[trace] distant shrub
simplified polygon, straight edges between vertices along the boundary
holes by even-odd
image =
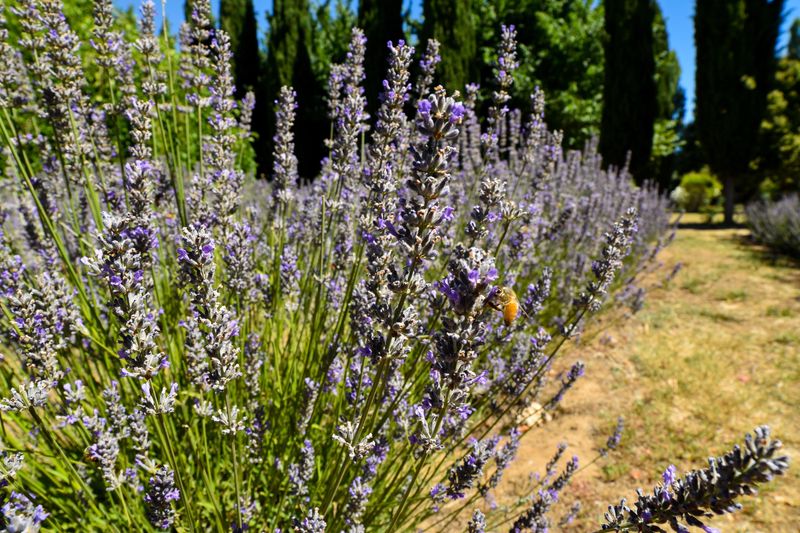
[[[773,202],[761,200],[750,204],[746,207],[746,212],[749,226],[754,238],[779,252],[800,258],[800,197],[795,194],[786,197],[781,200]]]
[[[714,175],[704,168],[702,171],[686,173],[682,178],[679,186],[673,190],[671,197],[678,207],[688,212],[706,212],[715,204],[721,196],[722,188],[721,184]]]

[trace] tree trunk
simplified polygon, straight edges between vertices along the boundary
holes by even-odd
[[[733,176],[726,176],[724,183],[724,223],[727,225],[733,225],[734,221],[733,217],[734,213],[735,191],[735,180]]]

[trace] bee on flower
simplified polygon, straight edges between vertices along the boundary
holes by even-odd
[[[519,315],[520,311],[525,314],[520,305],[519,299],[513,289],[509,287],[503,286],[496,290],[487,298],[486,305],[498,311],[502,312],[505,324],[509,326],[516,320]]]

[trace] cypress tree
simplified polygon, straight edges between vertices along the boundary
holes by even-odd
[[[667,190],[675,168],[677,150],[681,144],[680,133],[685,104],[685,95],[679,84],[681,71],[676,52],[669,47],[669,38],[665,22],[660,7],[654,3],[654,22],[653,27],[656,93],[656,115],[651,164],[652,176],[663,190]]]
[[[624,166],[630,152],[630,170],[638,183],[648,177],[657,106],[656,94],[653,27],[655,11],[652,0],[605,0],[605,26],[607,37],[605,43],[605,67],[600,141],[599,148],[606,165]]]
[[[696,4],[695,23],[696,63],[696,107],[695,116],[699,141],[711,170],[722,178],[725,200],[725,223],[732,223],[734,204],[737,198],[736,189],[746,185],[750,162],[755,152],[760,125],[765,113],[768,93],[774,78],[776,61],[775,50],[784,4],[784,0],[698,0]]]
[[[388,41],[396,42],[404,38],[403,27],[402,0],[359,0],[358,25],[365,33],[367,40],[367,45],[365,57],[365,93],[367,100],[367,110],[374,119],[378,106],[378,98],[387,68],[388,49],[386,45]]]
[[[787,52],[787,57],[796,60],[800,60],[800,18],[796,18],[792,23],[790,30],[790,37]]]
[[[268,175],[271,162],[271,140],[274,133],[274,104],[282,85],[292,86],[296,90],[298,106],[295,125],[295,142],[296,152],[303,155],[298,158],[298,170],[302,177],[313,178],[319,169],[319,164],[324,152],[323,142],[328,133],[327,120],[324,104],[324,86],[316,76],[312,64],[311,42],[312,20],[308,0],[274,0],[273,12],[268,19],[267,54],[261,84],[260,98],[257,97],[255,119],[266,125],[259,133],[256,151],[260,172]]]
[[[654,48],[656,88],[656,119],[661,120],[669,120],[677,118],[676,113],[681,112],[680,106],[683,95],[679,85],[681,69],[676,52],[669,47],[669,38],[662,12],[658,4],[654,4],[653,44]]]
[[[463,91],[465,85],[475,80],[477,72],[477,41],[476,32],[473,16],[473,0],[424,0],[423,7],[423,41],[433,37],[441,43],[440,53],[442,60],[437,70],[444,86],[450,91],[458,90]]]
[[[750,164],[750,168],[756,170],[759,181],[759,194],[768,194],[774,198],[793,191],[800,191],[800,48],[800,19],[795,19],[791,25],[789,43],[785,56],[778,58],[774,85],[767,98],[767,105],[764,118],[761,123],[761,138],[757,155]]]
[[[236,94],[238,98],[242,98],[247,90],[254,90],[258,83],[258,75],[261,64],[259,53],[257,30],[257,24],[252,0],[221,0],[219,16],[220,22],[220,28],[227,32],[231,39],[231,46],[233,53],[233,71],[236,84]]]

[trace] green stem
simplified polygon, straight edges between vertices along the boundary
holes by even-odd
[[[170,462],[179,486],[186,511],[188,515],[190,530],[195,532],[195,524],[194,513],[192,508],[190,495],[184,484],[172,445],[165,426],[163,413],[158,413],[155,418],[169,457]]]
[[[231,449],[234,471],[234,478],[236,498],[236,502],[235,506],[236,512],[236,519],[239,530],[242,530],[241,496],[241,492],[239,471],[236,446],[236,428],[231,433]],[[228,395],[226,393],[226,410],[230,421],[230,403]]]

